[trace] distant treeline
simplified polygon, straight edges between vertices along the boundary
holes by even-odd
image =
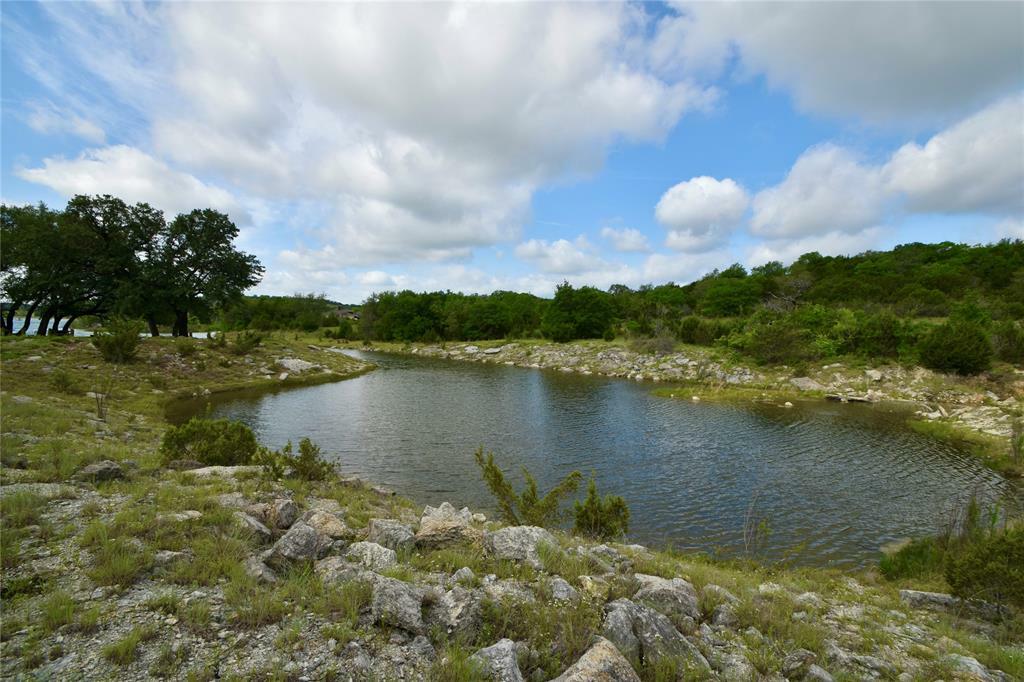
[[[326,299],[324,295],[318,295],[310,293],[291,296],[249,296],[236,301],[222,311],[218,321],[218,326],[225,330],[253,329],[263,331],[286,330],[315,331],[323,327],[331,327],[339,325],[339,317],[334,313],[343,306]]]
[[[162,212],[144,203],[130,205],[110,195],[78,196],[71,199],[63,210],[52,210],[44,204],[0,207],[0,292],[6,300],[1,329],[6,334],[25,334],[36,315],[38,335],[67,333],[76,319],[86,316],[139,318],[147,322],[151,333],[156,336],[159,325],[170,325],[174,335],[188,335],[190,317],[208,321],[220,309],[241,297],[242,293],[259,282],[264,271],[256,257],[239,251],[232,245],[239,231],[227,215],[211,209],[197,209],[166,221]],[[15,328],[15,317],[20,315],[24,320]]]
[[[618,284],[606,290],[561,284],[552,299],[503,291],[484,296],[446,292],[415,293],[411,291],[377,293],[362,304],[360,325],[337,330],[339,336],[377,341],[416,341],[477,340],[541,336],[558,342],[576,339],[625,337],[636,340],[656,339],[646,347],[652,351],[676,340],[696,344],[729,346],[763,362],[799,362],[853,353],[874,357],[917,361],[945,345],[927,337],[936,325],[921,318],[951,318],[942,330],[955,326],[959,353],[965,344],[984,356],[983,346],[999,357],[1014,362],[1024,361],[1024,335],[1018,320],[1024,319],[1024,242],[1005,240],[993,245],[973,246],[951,243],[902,245],[890,251],[831,257],[809,252],[787,267],[776,261],[749,270],[737,264],[685,285],[670,284],[633,289]],[[958,371],[978,362],[956,362]],[[933,358],[933,367],[945,362]]]

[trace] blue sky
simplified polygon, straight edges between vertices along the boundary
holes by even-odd
[[[108,193],[153,204],[169,214],[207,205],[228,212],[242,229],[239,246],[257,254],[268,268],[259,293],[321,292],[349,302],[383,289],[525,290],[548,296],[559,281],[598,285],[685,282],[737,261],[751,267],[772,259],[788,261],[807,250],[840,255],[912,241],[988,242],[1003,237],[1024,238],[1024,3],[765,3],[417,5],[222,3],[121,4],[109,3],[2,3],[2,199],[14,203],[43,201],[59,207],[74,193]]]

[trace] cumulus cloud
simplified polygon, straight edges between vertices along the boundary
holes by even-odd
[[[518,258],[530,262],[543,272],[554,274],[576,274],[602,267],[603,261],[594,254],[592,245],[582,235],[572,242],[564,239],[549,241],[538,239],[531,239],[516,246],[515,254]]]
[[[1018,95],[997,103],[932,137],[923,146],[915,143],[906,144],[895,153],[884,170],[890,190],[905,195],[909,209],[918,212],[958,212],[985,211],[989,212],[1024,211],[1024,97]]]
[[[636,252],[646,252],[650,250],[650,245],[646,236],[638,230],[633,228],[614,228],[606,226],[602,228],[600,233],[603,238],[611,243],[613,247],[616,251],[625,253]]]
[[[214,208],[228,213],[237,223],[249,223],[249,215],[231,193],[222,188],[205,183],[190,174],[173,169],[168,164],[135,148],[123,144],[87,150],[74,159],[55,157],[46,158],[40,167],[19,169],[16,174],[25,180],[46,186],[63,195],[86,194],[111,194],[130,202],[147,202],[171,215],[199,208]]]
[[[886,199],[885,188],[878,168],[861,164],[855,155],[847,149],[830,144],[810,148],[799,157],[782,183],[757,193],[752,202],[753,214],[749,227],[753,234],[768,237],[798,237],[832,231],[844,233],[855,233],[876,224],[882,215]]]
[[[875,247],[886,231],[881,227],[873,226],[853,234],[836,231],[819,234],[802,236],[798,238],[785,240],[770,240],[759,243],[749,250],[746,260],[751,266],[761,265],[770,261],[792,262],[802,254],[815,251],[825,255],[852,255]]]
[[[719,180],[702,175],[680,183],[667,190],[657,204],[655,211],[656,220],[669,229],[666,245],[678,251],[695,252],[706,251],[719,245],[728,239],[732,231],[741,222],[749,203],[749,198],[745,190],[732,179]]]
[[[764,74],[770,84],[790,91],[803,109],[846,117],[855,116],[877,122],[940,120],[965,113],[1018,86],[1024,79],[1021,27],[1024,23],[1024,4],[1013,2],[939,2],[915,1],[878,3],[844,2],[784,2],[762,3],[679,2],[680,16],[667,18],[660,29],[672,39],[660,41],[658,54],[662,68],[673,65],[684,70],[707,70],[716,64],[720,71],[734,53],[747,74]]]

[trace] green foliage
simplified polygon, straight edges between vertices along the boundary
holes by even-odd
[[[128,664],[135,660],[139,644],[153,639],[158,633],[153,626],[136,626],[124,637],[103,647],[100,653],[104,658],[112,663],[123,666]]]
[[[543,527],[556,525],[562,517],[560,506],[563,499],[575,492],[582,477],[580,471],[573,471],[541,498],[539,494],[536,481],[527,469],[523,467],[523,473],[526,485],[522,492],[517,494],[499,466],[495,463],[493,453],[485,453],[481,446],[474,455],[485,483],[497,501],[500,514],[505,521],[514,525],[531,525]]]
[[[1021,323],[1010,320],[1005,320],[996,324],[993,330],[993,344],[996,357],[1003,361],[1018,364],[1024,363],[1024,327]]]
[[[935,538],[929,537],[914,540],[897,551],[886,555],[880,560],[879,567],[883,576],[890,580],[898,580],[908,578],[922,578],[942,575],[945,561],[945,551],[943,545]]]
[[[612,324],[614,311],[608,295],[592,287],[582,287],[575,290],[567,281],[556,288],[555,297],[545,312],[541,326],[542,335],[554,341],[561,342],[583,338],[601,338]]]
[[[165,463],[175,459],[193,459],[207,465],[234,465],[249,464],[257,450],[257,445],[255,437],[251,430],[243,424],[225,419],[211,420],[196,417],[179,426],[173,426],[165,432],[161,446],[161,455]]]
[[[76,385],[74,380],[70,373],[65,368],[55,368],[50,374],[50,383],[55,391],[66,394],[71,394],[76,392]]]
[[[221,312],[220,323],[224,328],[232,330],[253,329],[262,331],[289,330],[315,331],[320,328],[334,326],[339,322],[332,312],[337,306],[326,299],[324,295],[310,294],[290,296],[248,296],[237,300]]]
[[[230,352],[236,355],[245,355],[250,353],[262,343],[263,335],[252,331],[247,330],[240,333],[236,336],[234,342],[230,348]]]
[[[130,362],[135,359],[141,339],[140,335],[144,328],[141,322],[120,318],[113,318],[107,321],[106,330],[93,335],[92,340],[93,345],[98,349],[102,357],[108,362],[121,364]]]
[[[598,495],[595,481],[592,476],[588,485],[588,494],[584,501],[575,503],[575,522],[574,531],[582,535],[596,539],[611,540],[619,537],[628,532],[628,524],[630,515],[627,504],[622,497],[614,495],[606,495],[603,499]]]
[[[966,375],[976,374],[990,367],[993,354],[992,345],[984,327],[980,322],[972,320],[952,320],[935,327],[924,337],[920,347],[920,356],[923,364],[932,369]]]
[[[964,549],[950,556],[945,569],[945,576],[955,595],[965,598],[979,598],[1001,604],[1010,604],[1019,608],[1024,607],[1024,526],[1019,526],[991,533],[968,544]]]
[[[299,443],[299,451],[297,455],[290,440],[281,451],[273,451],[263,448],[258,451],[253,462],[266,468],[264,472],[267,477],[276,480],[283,478],[290,472],[291,476],[298,479],[308,481],[320,481],[327,480],[335,474],[334,464],[322,458],[320,447],[312,442],[309,438],[302,438]]]

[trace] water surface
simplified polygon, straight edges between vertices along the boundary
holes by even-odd
[[[933,532],[943,523],[950,505],[972,491],[1005,504],[1019,500],[1019,492],[1008,482],[956,448],[906,429],[903,416],[865,405],[814,402],[787,408],[769,405],[697,403],[654,397],[650,384],[511,367],[402,356],[352,352],[379,365],[378,370],[351,380],[251,397],[233,397],[214,406],[214,413],[250,424],[262,443],[275,448],[308,435],[347,472],[386,486],[425,504],[451,503],[484,510],[494,508],[472,455],[483,444],[519,482],[518,467],[527,466],[545,489],[574,469],[596,474],[599,489],[624,496],[632,513],[630,539],[641,543],[700,550],[727,555],[745,552],[743,527],[749,511],[772,528],[761,558],[819,565],[863,565],[877,560],[879,546],[896,539]]]

